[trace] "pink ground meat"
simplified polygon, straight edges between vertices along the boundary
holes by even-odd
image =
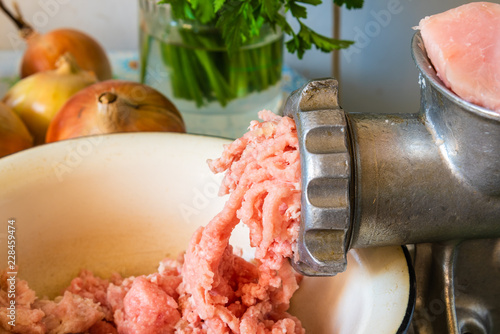
[[[8,276],[5,271],[1,276],[0,307],[0,323],[2,328],[8,332],[13,333],[33,334],[46,333],[79,333],[87,330],[98,321],[104,317],[104,313],[98,304],[89,299],[67,291],[63,295],[53,300],[38,300],[35,295],[35,292],[29,288],[26,281],[20,280],[16,280],[16,305],[15,326],[10,325],[9,311],[8,307],[10,303],[7,292],[8,281],[7,280]]]
[[[294,272],[288,260],[293,255],[300,222],[300,164],[295,124],[292,119],[278,116],[268,111],[260,111],[259,116],[264,122],[252,121],[249,131],[241,138],[228,145],[219,159],[209,161],[209,166],[214,173],[226,172],[220,191],[221,195],[230,194],[222,211],[204,227],[198,229],[193,236],[185,254],[176,260],[166,259],[161,262],[157,273],[124,279],[117,275],[108,280],[102,279],[85,270],[73,280],[62,296],[53,301],[37,299],[24,281],[17,280],[18,293],[16,327],[9,326],[6,306],[8,306],[6,275],[2,276],[0,296],[0,325],[5,329],[20,333],[69,333],[86,332],[91,334],[114,333],[127,334],[196,333],[233,333],[250,334],[305,333],[300,321],[286,312],[293,294],[298,288],[299,275]],[[249,227],[251,244],[255,249],[255,260],[249,262],[240,257],[229,243],[232,230],[241,222]]]
[[[290,318],[297,327],[288,333],[301,333],[302,329],[299,322],[284,312],[288,309],[291,296],[298,288],[297,279],[287,259],[293,255],[293,247],[298,234],[300,206],[300,164],[295,124],[292,119],[280,117],[265,111],[259,115],[265,122],[252,122],[249,132],[226,147],[221,158],[208,162],[213,172],[226,172],[221,189],[221,194],[231,194],[223,209],[207,226],[200,228],[193,238],[188,248],[183,269],[184,280],[183,284],[186,292],[190,294],[198,315],[212,327],[218,327],[218,333],[232,332],[237,333],[271,333],[273,329],[282,326],[283,318]],[[240,221],[244,223],[250,228],[251,244],[256,250],[258,277],[242,282],[236,287],[231,285],[233,281],[229,278],[224,263],[231,260],[234,255],[228,251],[231,232]],[[241,317],[231,312],[232,305],[239,305],[244,311]]]

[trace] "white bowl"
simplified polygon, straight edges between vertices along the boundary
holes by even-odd
[[[7,268],[7,241],[9,219],[14,219],[16,247],[15,256],[19,278],[25,279],[42,296],[54,297],[85,267],[104,277],[116,271],[124,275],[137,275],[155,272],[159,261],[166,256],[176,256],[187,247],[190,237],[198,226],[206,224],[223,206],[225,199],[217,196],[218,186],[222,176],[214,176],[209,170],[205,160],[220,156],[225,139],[183,134],[157,133],[128,133],[83,138],[58,142],[33,148],[0,159],[0,242],[3,246],[0,255],[0,268]],[[402,247],[389,247],[351,251],[347,271],[332,278],[318,278],[306,277],[293,300],[292,313],[299,317],[309,333],[388,333],[405,332],[412,314],[414,299],[414,286],[411,265]],[[231,240],[234,244],[245,248],[247,254],[251,254],[244,228],[238,228]]]

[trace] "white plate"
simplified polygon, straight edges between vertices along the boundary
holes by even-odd
[[[186,248],[191,235],[198,226],[206,224],[222,207],[225,199],[217,196],[218,187],[221,177],[212,175],[206,163],[206,159],[219,157],[226,140],[217,138],[183,134],[159,133],[129,133],[76,139],[40,146],[0,159],[0,267],[7,267],[7,225],[10,218],[15,219],[16,261],[19,267],[18,276],[26,280],[40,295],[55,297],[82,268],[92,269],[96,274],[106,277],[116,270],[123,275],[137,275],[155,272],[159,261],[166,256],[175,256]],[[407,259],[401,247],[350,251],[347,272],[332,278],[305,278],[293,302],[292,312],[300,317],[309,333],[388,333],[405,332],[415,300],[410,296],[414,291]],[[238,229],[232,240],[239,245],[248,244],[244,229]]]

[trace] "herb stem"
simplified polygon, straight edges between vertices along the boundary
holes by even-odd
[[[230,54],[224,46],[220,33],[216,30],[210,30],[203,33],[188,29],[179,29],[180,41],[160,41],[149,36],[142,42],[142,59],[141,80],[145,80],[148,61],[152,48],[151,43],[160,43],[161,57],[163,64],[168,71],[173,97],[193,101],[197,107],[201,107],[211,102],[216,101],[223,107],[236,98],[243,97],[254,92],[260,92],[277,83],[281,80],[283,39],[279,37],[268,43],[244,46]]]

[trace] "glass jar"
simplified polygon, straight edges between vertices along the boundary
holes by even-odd
[[[283,101],[282,84],[283,42],[283,32],[266,25],[262,27],[259,36],[245,43],[233,53],[228,53],[218,29],[210,25],[204,25],[194,21],[179,20],[174,17],[169,4],[157,4],[157,0],[139,0],[140,10],[140,55],[141,81],[157,89],[167,96],[177,107],[183,116],[188,132],[232,138],[240,137],[247,129],[251,120],[257,119],[258,110],[267,109],[278,113]]]

